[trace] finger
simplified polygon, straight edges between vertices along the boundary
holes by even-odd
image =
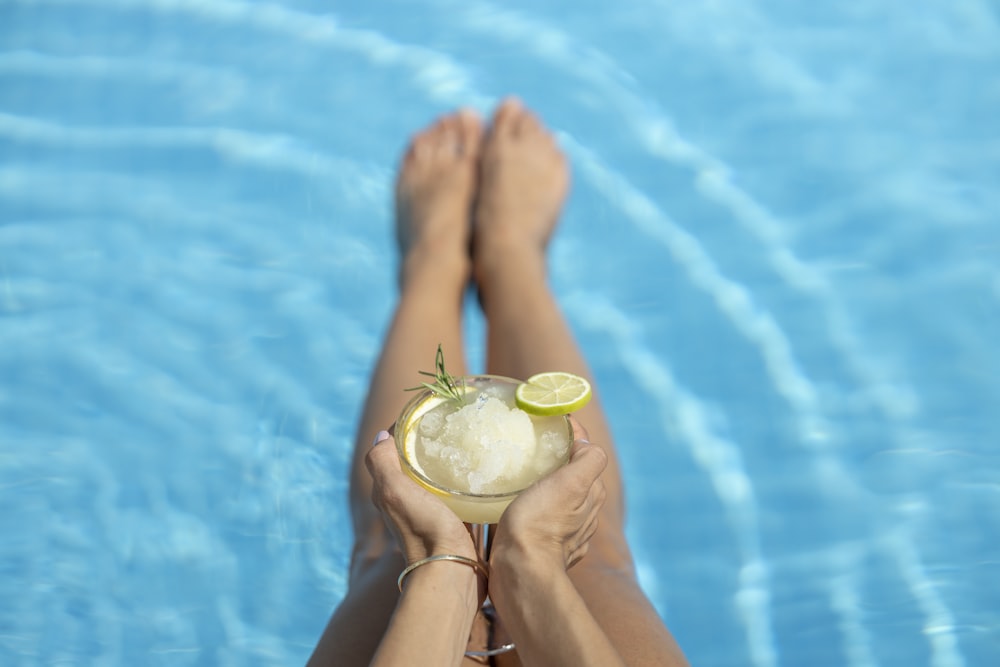
[[[582,517],[578,524],[578,528],[575,532],[576,538],[581,541],[589,539],[592,535],[601,512],[605,493],[601,489],[587,496],[589,500],[581,510]]]
[[[607,464],[607,456],[601,448],[589,443],[579,442],[574,444],[574,451],[569,462],[545,479],[547,488],[552,489],[559,498],[557,505],[572,508],[572,512],[583,512],[593,485],[597,481]]]
[[[583,559],[589,550],[589,542],[584,542],[575,549],[571,551],[567,558],[566,570],[570,569]]]
[[[574,445],[569,463],[563,469],[572,469],[574,475],[589,486],[597,480],[608,464],[608,456],[601,447],[585,441],[576,441]]]
[[[373,479],[377,481],[384,478],[387,470],[393,463],[392,459],[395,459],[395,466],[398,470],[398,456],[395,451],[394,447],[389,446],[385,439],[376,441],[372,448],[368,451],[365,457],[366,466]]]
[[[416,507],[415,503],[424,503],[428,497],[435,498],[432,494],[416,482],[403,468],[403,463],[394,442],[383,439],[370,449],[366,456],[365,461],[373,479],[373,499],[376,505],[385,511],[394,512],[394,507]]]
[[[571,529],[571,539],[573,543],[581,543],[589,540],[594,534],[606,494],[603,490],[603,484],[600,487],[589,493],[584,503],[574,511],[576,516],[573,522],[575,528]]]
[[[591,517],[585,525],[579,539],[580,543],[583,544],[589,543],[590,541],[596,533],[600,525],[599,514],[596,514]]]
[[[591,488],[588,494],[588,499],[595,511],[600,511],[607,497],[607,491],[602,479],[598,478],[591,487]]]
[[[599,508],[595,508],[580,524],[578,528],[569,538],[566,543],[571,553],[589,544],[591,540],[596,534],[600,526],[600,515]]]
[[[585,426],[572,414],[569,417],[573,432],[574,441],[580,441],[589,442],[589,433]]]
[[[376,441],[376,443],[367,453],[365,459],[366,466],[373,479],[374,490],[392,488],[406,483],[399,480],[399,477],[404,477],[409,481],[408,477],[403,471],[397,450],[392,440],[384,438]]]
[[[599,512],[605,501],[606,497],[606,488],[599,475],[596,479],[592,480],[577,505],[573,508],[573,512],[578,516],[590,516]]]

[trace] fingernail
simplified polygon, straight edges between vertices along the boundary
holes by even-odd
[[[372,445],[373,446],[377,445],[391,437],[389,433],[385,430],[380,430],[375,436]]]

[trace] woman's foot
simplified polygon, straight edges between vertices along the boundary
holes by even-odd
[[[462,110],[441,118],[413,138],[400,166],[396,187],[396,231],[402,262],[400,278],[404,286],[413,272],[429,267],[453,276],[464,284],[469,276],[470,217],[477,183],[478,163],[483,131],[480,119],[472,111]]]
[[[480,166],[479,190],[474,217],[473,253],[475,278],[481,290],[495,272],[509,266],[523,266],[525,262],[544,262],[545,249],[555,225],[569,186],[569,172],[566,159],[552,135],[535,115],[514,98],[508,98],[498,107],[483,145]]]

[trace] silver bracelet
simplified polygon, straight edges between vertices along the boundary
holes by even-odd
[[[402,571],[397,580],[397,584],[400,592],[403,592],[403,581],[413,570],[425,564],[437,561],[449,561],[461,563],[473,568],[485,577],[488,577],[488,572],[485,566],[477,560],[471,559],[463,556],[451,554],[440,554],[430,556],[417,561],[409,565]]]

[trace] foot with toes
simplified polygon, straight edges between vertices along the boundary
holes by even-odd
[[[480,153],[483,131],[481,120],[472,111],[462,110],[441,118],[413,138],[402,160],[396,185],[396,233],[402,259],[401,278],[405,285],[408,274],[430,263],[439,268],[449,269],[464,281],[468,279],[470,267],[469,252],[471,234],[470,217],[477,187]]]
[[[475,115],[465,110],[442,118],[414,138],[404,157],[396,190],[398,239],[405,267],[420,257],[434,256],[436,261],[452,261],[481,285],[500,267],[544,260],[546,246],[555,226],[569,186],[569,166],[553,135],[533,113],[512,97],[498,107],[486,132]]]

